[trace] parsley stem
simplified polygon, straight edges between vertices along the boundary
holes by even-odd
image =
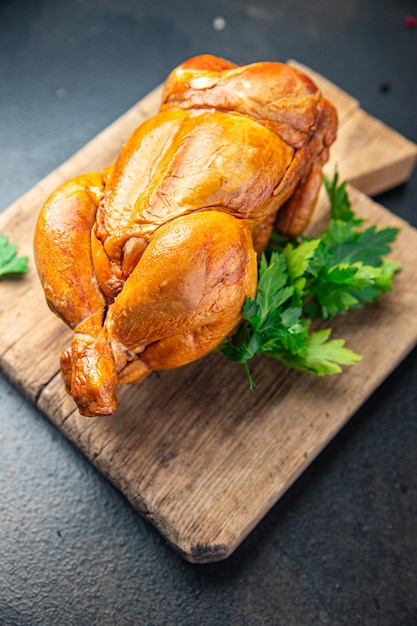
[[[249,383],[250,390],[254,390],[256,387],[256,385],[251,375],[251,373],[247,362],[245,362],[244,365],[245,372]]]

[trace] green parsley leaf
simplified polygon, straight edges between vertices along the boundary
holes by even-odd
[[[280,359],[286,366],[304,371],[320,376],[328,375],[342,372],[341,365],[352,365],[363,358],[351,350],[344,347],[345,341],[341,339],[329,340],[331,329],[323,329],[306,336],[305,348],[302,355],[298,355],[289,353],[280,355]]]
[[[28,259],[26,256],[22,257],[17,257],[17,245],[9,242],[8,238],[0,232],[0,276],[5,276],[24,273],[27,269]]]
[[[398,233],[398,229],[389,227],[377,231],[375,226],[371,226],[362,232],[356,233],[353,241],[349,242],[343,242],[339,247],[334,249],[333,253],[335,262],[345,262],[354,263],[358,261],[368,265],[377,266],[381,264],[381,257],[388,254],[391,250],[390,244],[394,242]]]
[[[388,227],[378,230],[374,224],[363,230],[358,230],[364,220],[356,218],[352,210],[344,182],[338,186],[338,178],[336,173],[332,182],[325,177],[325,185],[331,204],[331,217],[328,229],[321,233],[319,246],[306,271],[306,286],[304,290],[304,307],[307,315],[327,319],[345,313],[351,308],[361,307],[364,303],[376,300],[384,293],[393,289],[393,277],[400,268],[399,264],[384,257],[391,252],[391,245],[398,235],[398,228]]]
[[[330,180],[325,174],[323,179],[327,194],[329,198],[331,206],[331,220],[340,220],[344,222],[350,222],[356,219],[354,214],[351,208],[351,204],[346,189],[346,182],[342,182],[339,186],[339,177],[337,172],[335,172],[333,180]]]

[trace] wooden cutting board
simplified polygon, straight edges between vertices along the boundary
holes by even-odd
[[[65,392],[58,370],[59,353],[70,341],[71,332],[47,309],[33,263],[32,240],[35,221],[43,201],[59,183],[79,173],[99,169],[110,163],[131,131],[159,107],[160,86],[0,215],[0,229],[19,245],[19,253],[30,256],[29,272],[20,279],[0,282],[0,365],[4,373],[94,464],[162,534],[186,560],[202,563],[222,559],[229,555],[376,388],[417,343],[417,294],[413,270],[417,262],[417,231],[355,189],[349,188],[355,212],[372,222],[402,228],[393,255],[404,265],[395,282],[395,292],[384,296],[380,302],[335,321],[333,336],[346,338],[348,346],[363,355],[363,360],[340,375],[322,378],[291,371],[268,358],[255,359],[252,374],[259,387],[251,393],[242,366],[228,362],[216,353],[186,367],[154,374],[141,384],[123,388],[117,416],[93,419],[82,418]],[[328,170],[332,174],[336,161],[341,176],[371,194],[406,181],[416,161],[416,146],[361,110],[356,100],[305,67],[339,109],[340,125],[339,135]],[[327,204],[323,193],[311,228],[322,228],[327,218]]]

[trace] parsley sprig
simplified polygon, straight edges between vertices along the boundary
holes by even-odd
[[[258,353],[280,360],[286,366],[321,376],[342,372],[342,365],[353,365],[362,357],[347,347],[343,339],[330,339],[331,328],[310,331],[313,318],[328,319],[378,299],[384,293],[393,290],[393,277],[400,267],[398,263],[384,257],[389,253],[399,229],[388,227],[379,230],[373,225],[361,231],[363,220],[355,217],[344,183],[339,184],[337,172],[332,180],[325,177],[324,182],[330,202],[330,221],[327,229],[316,238],[302,238],[298,241],[273,236],[259,262],[259,278],[256,297],[246,299],[243,309],[243,322],[235,334],[224,341],[219,349],[228,360],[243,363],[251,387],[255,386],[247,363]]]
[[[28,259],[25,255],[21,257],[17,256],[17,245],[14,243],[10,243],[7,237],[0,232],[0,277],[24,273],[27,269]]]

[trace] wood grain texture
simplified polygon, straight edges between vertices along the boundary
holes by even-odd
[[[253,376],[259,387],[250,392],[242,367],[214,354],[186,367],[154,374],[140,384],[122,389],[117,416],[92,419],[81,417],[65,391],[58,370],[58,354],[69,342],[72,333],[48,310],[33,266],[32,243],[34,224],[42,202],[60,182],[79,173],[109,165],[130,132],[159,106],[159,87],[1,215],[0,229],[19,244],[19,253],[30,255],[29,271],[22,279],[0,282],[0,364],[3,371],[32,402],[37,405],[161,533],[184,558],[193,562],[209,562],[227,557],[417,342],[417,297],[413,270],[417,261],[417,231],[357,190],[349,188],[356,213],[374,223],[402,228],[393,255],[404,265],[395,282],[395,293],[387,294],[380,302],[335,321],[333,335],[345,338],[349,346],[363,355],[362,361],[339,376],[320,378],[288,370],[268,358],[258,358],[253,365]],[[338,152],[348,154],[351,131],[343,133],[344,123],[354,124],[359,110],[357,102],[323,79],[326,91],[333,90],[341,121]],[[392,168],[380,167],[385,185],[387,168],[396,171],[411,143],[401,137],[393,144],[391,131],[387,128],[384,141],[389,142]],[[369,138],[364,137],[365,146],[355,148],[363,177],[376,175],[368,168]],[[327,203],[322,193],[311,230],[322,228],[327,218]],[[375,142],[381,152],[379,132]]]

